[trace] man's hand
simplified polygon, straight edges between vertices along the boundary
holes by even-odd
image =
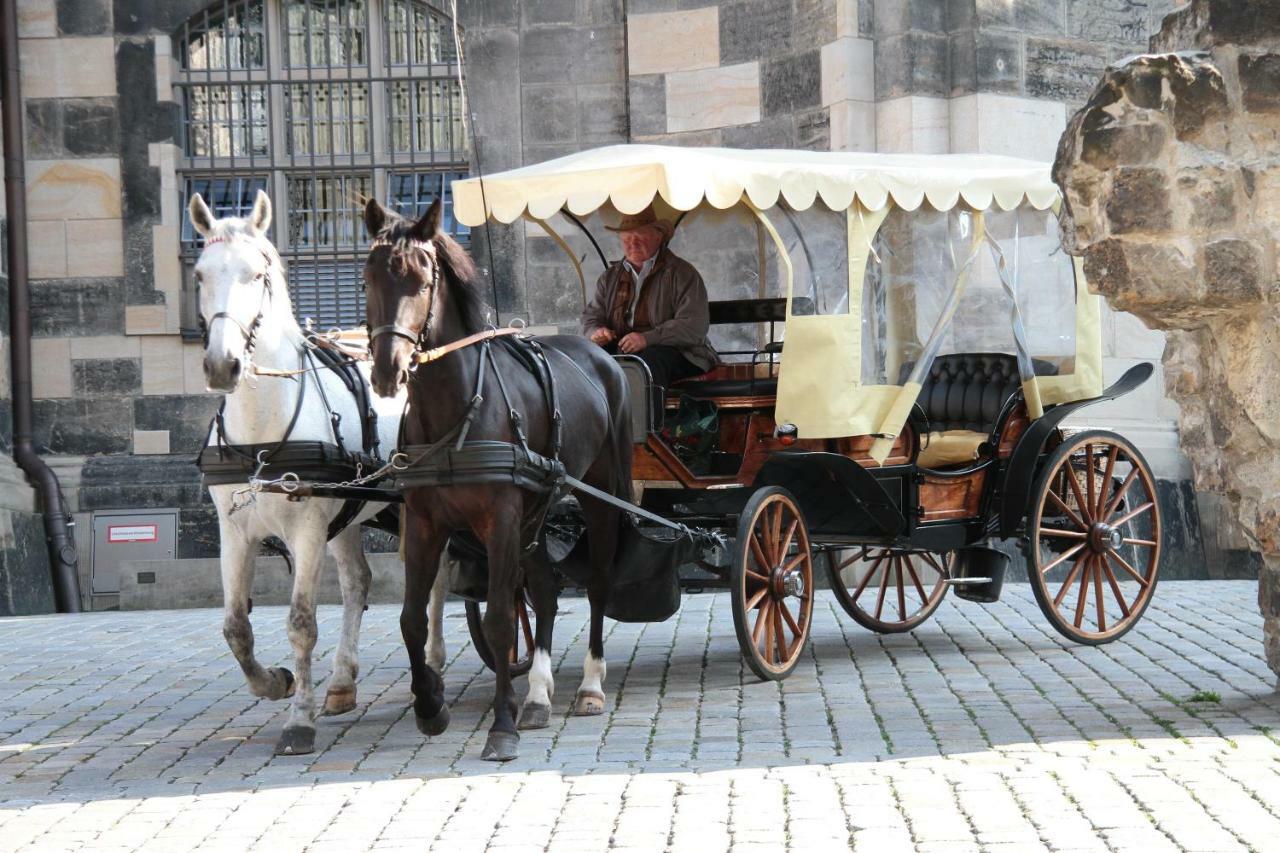
[[[609,345],[615,338],[615,334],[611,329],[605,328],[598,328],[591,333],[590,340],[594,343],[603,347]]]
[[[626,354],[636,354],[643,350],[647,347],[647,341],[641,333],[635,332],[631,332],[622,338],[618,345],[620,350]]]

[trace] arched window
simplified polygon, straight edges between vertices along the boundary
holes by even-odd
[[[418,213],[443,194],[447,225],[464,241],[468,233],[452,219],[449,184],[467,172],[467,141],[461,106],[452,25],[447,15],[421,0],[221,0],[189,20],[175,36],[176,87],[183,114],[178,182],[183,208],[192,193],[201,192],[217,215],[245,215],[259,188],[271,194],[276,214],[271,236],[288,264],[291,296],[297,316],[322,328],[363,321],[363,295],[359,276],[367,245],[358,207],[359,197],[373,195],[405,214]],[[199,237],[184,220],[180,246],[188,273],[202,245]],[[184,333],[196,334],[195,310],[189,287],[183,313]]]

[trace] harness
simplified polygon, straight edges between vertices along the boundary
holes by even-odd
[[[208,440],[195,461],[207,486],[242,484],[255,477],[278,477],[288,473],[310,480],[344,480],[381,467],[376,412],[373,407],[371,394],[354,358],[331,345],[328,340],[308,330],[299,353],[299,370],[277,375],[298,377],[299,390],[291,417],[282,437],[273,443],[235,444],[228,439],[225,423],[225,396],[209,426],[213,441]],[[291,440],[307,394],[308,376],[324,368],[336,373],[354,399],[360,416],[361,449],[349,451],[342,436],[341,415],[333,409],[319,376],[312,377],[329,418],[334,442]],[[220,318],[234,323],[245,337],[247,354],[252,355],[257,331],[264,317],[263,307],[272,296],[271,256],[263,251],[268,266],[259,313],[247,327],[227,312],[218,312],[206,322],[202,314],[198,320],[203,342],[207,348],[210,326]],[[327,539],[331,539],[349,525],[365,506],[366,499],[348,498],[328,526]],[[392,519],[379,517],[372,522],[394,532],[399,527]],[[219,242],[227,238],[217,238],[209,242]]]
[[[535,533],[526,547],[526,554],[537,548],[545,517],[563,489],[567,475],[561,459],[563,420],[559,409],[555,378],[542,347],[535,339],[509,336],[516,330],[491,330],[470,337],[477,339],[468,344],[480,347],[473,393],[461,418],[443,437],[431,444],[404,445],[393,463],[395,488],[400,491],[415,488],[492,483],[510,484],[547,497],[525,525]],[[508,388],[493,352],[495,342],[514,356],[536,379],[543,392],[551,420],[550,455],[542,455],[530,447],[524,426],[524,416],[513,406]],[[468,435],[484,401],[485,380],[490,368],[495,376],[516,443],[494,440],[467,440]],[[416,356],[421,359],[424,355],[446,349],[442,347]],[[414,340],[420,352],[421,342]]]

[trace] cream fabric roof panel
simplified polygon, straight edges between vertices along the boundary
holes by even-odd
[[[599,148],[484,177],[483,195],[493,219],[508,224],[526,213],[544,219],[565,206],[578,217],[590,214],[608,202],[622,213],[639,212],[658,195],[676,210],[691,210],[704,202],[721,209],[738,204],[744,193],[758,209],[772,208],[781,196],[795,209],[807,209],[818,199],[834,210],[847,209],[856,198],[868,209],[879,210],[889,201],[911,211],[928,199],[935,208],[948,209],[961,200],[982,210],[994,203],[1007,210],[1026,202],[1038,209],[1050,208],[1059,196],[1047,163],[988,155],[921,155],[677,147],[652,145],[620,145]],[[453,183],[455,217],[467,226],[480,226],[486,218],[479,179],[471,178]]]

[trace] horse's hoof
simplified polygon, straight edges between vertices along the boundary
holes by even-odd
[[[504,762],[513,760],[518,757],[519,736],[515,733],[510,732],[490,731],[481,756],[482,760]]]
[[[595,691],[581,690],[577,694],[573,712],[575,716],[595,716],[603,713],[605,705],[605,694]]]
[[[428,718],[418,715],[415,710],[415,723],[421,734],[428,736],[436,736],[445,732],[448,727],[450,720],[449,708],[446,704],[442,704],[440,710],[433,716]]]
[[[321,716],[332,716],[344,714],[355,709],[357,704],[355,687],[343,688],[331,689],[327,692]]]
[[[276,755],[300,755],[312,753],[314,749],[315,729],[299,726],[285,728],[274,749]]]
[[[517,727],[520,730],[545,729],[549,724],[551,709],[550,705],[532,704],[525,704],[522,709]]]
[[[277,683],[277,679],[282,680],[284,686],[282,691],[273,691],[268,694],[267,698],[273,700],[278,700],[292,697],[296,691],[296,684],[295,679],[291,671],[286,668],[280,667],[278,668],[272,668],[268,671],[272,678],[272,684]]]

